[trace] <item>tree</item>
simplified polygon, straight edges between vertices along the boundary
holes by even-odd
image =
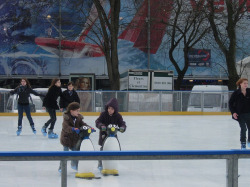
[[[106,59],[109,78],[111,85],[111,89],[114,90],[119,90],[120,88],[120,76],[118,66],[119,66],[118,51],[117,47],[118,39],[119,24],[120,4],[120,0],[108,0],[110,8],[110,13],[108,14],[106,13],[104,8],[100,1],[98,0],[93,0],[94,3],[96,7],[98,13],[98,17],[100,21],[101,28],[101,32],[103,37],[103,42],[101,45],[101,47],[105,55],[105,59]]]
[[[209,28],[206,23],[206,19],[202,9],[197,7],[190,10],[190,6],[183,0],[176,0],[174,5],[172,9],[173,17],[167,24],[168,28],[166,32],[170,39],[169,40],[170,45],[168,54],[170,60],[174,66],[178,74],[177,80],[175,84],[175,90],[180,90],[181,84],[189,66],[189,60],[188,56],[189,50],[193,48],[205,35],[208,32]],[[180,64],[175,54],[180,48],[184,48],[183,49],[184,64]]]
[[[237,89],[235,83],[239,79],[239,75],[237,74],[235,62],[236,62],[236,56],[237,38],[236,31],[239,26],[239,22],[243,16],[245,11],[244,7],[246,6],[247,0],[220,0],[219,2],[214,0],[208,0],[207,7],[207,16],[209,23],[210,23],[214,38],[220,49],[223,53],[225,57],[228,70],[228,76],[229,80],[228,84],[229,90]],[[204,2],[205,1],[201,0],[199,0]],[[225,9],[224,7],[225,4]]]

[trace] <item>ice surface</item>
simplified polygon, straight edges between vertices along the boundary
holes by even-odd
[[[230,118],[232,116],[123,116],[127,124],[127,130],[124,134],[119,133],[118,136],[121,144],[122,150],[221,150],[240,149],[240,144],[239,137],[240,129],[238,123]],[[143,161],[133,160],[131,161],[120,161],[119,166],[119,172],[120,176],[109,176],[98,179],[90,180],[78,179],[74,177],[75,171],[71,169],[68,161],[68,187],[76,187],[80,186],[93,187],[164,187],[221,187],[226,186],[226,160],[195,160]],[[59,161],[17,161],[9,162],[5,161],[0,163],[0,187],[61,187],[61,177],[57,170],[59,166]],[[63,148],[58,139],[52,140],[42,135],[41,128],[48,119],[47,116],[38,117],[34,115],[33,119],[37,130],[37,135],[33,134],[29,125],[26,117],[24,117],[22,134],[16,137],[17,123],[17,117],[0,117],[0,124],[1,128],[0,135],[0,151],[61,151]],[[250,159],[243,159],[239,161],[239,187],[250,187]],[[60,135],[62,121],[62,117],[58,115],[54,131]],[[84,122],[94,127],[94,122],[98,116],[85,116]],[[98,142],[98,131],[90,136],[96,149],[99,149]],[[97,167],[95,172],[99,173]]]

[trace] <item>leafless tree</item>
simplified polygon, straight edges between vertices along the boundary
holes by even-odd
[[[214,39],[218,45],[220,50],[222,51],[225,57],[228,71],[228,75],[229,81],[228,86],[230,90],[236,89],[235,82],[239,79],[239,75],[237,74],[235,62],[236,62],[237,37],[236,32],[237,28],[239,28],[239,23],[243,16],[246,9],[247,0],[225,0],[219,2],[215,0],[208,0],[206,7],[207,11],[206,11],[209,23],[210,23],[212,32],[213,32]]]
[[[206,23],[206,21],[203,9],[197,6],[195,9],[192,9],[190,5],[184,0],[176,0],[173,6],[172,11],[172,19],[167,23],[167,32],[166,32],[169,37],[169,44],[170,42],[169,51],[169,58],[176,70],[178,74],[177,80],[175,84],[175,90],[179,90],[181,86],[182,81],[188,69],[189,65],[189,60],[188,56],[189,50],[193,48],[205,35],[209,31],[209,27]],[[177,58],[179,58],[174,54],[181,48],[183,48],[184,64],[179,62]]]

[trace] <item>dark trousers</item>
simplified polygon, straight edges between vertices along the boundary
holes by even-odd
[[[249,132],[250,128],[250,113],[245,113],[240,115],[239,114],[239,119],[238,121],[241,129],[240,134],[240,141],[242,142],[246,142],[246,132],[248,129],[248,138],[250,141],[250,130]]]
[[[57,119],[56,116],[56,110],[51,108],[46,108],[46,109],[50,116],[50,119],[45,123],[46,129],[50,124],[50,126],[49,130],[53,130],[54,129],[54,125],[55,125]]]
[[[33,119],[32,119],[30,110],[30,106],[28,105],[22,105],[18,104],[18,126],[22,126],[23,112],[25,112],[31,126],[34,125]]]

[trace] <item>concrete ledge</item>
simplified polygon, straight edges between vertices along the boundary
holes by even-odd
[[[172,115],[231,115],[231,113],[229,112],[119,112],[124,116],[147,116]],[[100,114],[100,112],[82,112],[80,113],[84,116],[99,116]],[[0,116],[18,116],[18,114],[16,113],[0,113]],[[49,116],[49,114],[47,113],[31,113],[32,116]],[[62,112],[57,112],[56,116],[62,116]],[[24,114],[25,116],[25,113]]]

